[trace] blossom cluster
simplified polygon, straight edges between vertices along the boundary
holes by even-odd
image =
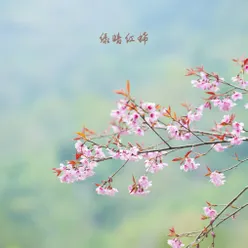
[[[135,178],[133,181],[134,183],[128,187],[129,191],[130,194],[133,195],[144,195],[149,193],[151,191],[147,190],[152,186],[152,182],[148,180],[148,177],[146,176],[141,176],[137,183],[136,184]]]
[[[146,132],[152,131],[162,139],[163,143],[170,147],[166,151],[176,152],[178,148],[173,149],[165,140],[173,140],[180,141],[193,140],[195,137],[201,140],[194,132],[192,128],[192,123],[200,121],[203,115],[204,109],[211,109],[211,106],[218,107],[220,111],[226,112],[231,110],[236,104],[235,102],[243,99],[243,95],[237,86],[233,86],[233,90],[226,93],[219,93],[221,84],[226,84],[224,79],[215,74],[208,74],[202,67],[195,70],[191,69],[188,75],[197,75],[199,78],[191,82],[193,86],[205,91],[210,97],[206,99],[204,103],[194,108],[185,104],[187,111],[185,115],[179,117],[171,109],[169,105],[168,109],[153,102],[140,101],[139,104],[130,96],[130,82],[127,83],[127,91],[122,90],[115,93],[125,96],[117,102],[117,108],[111,111],[110,115],[112,118],[111,125],[113,133],[106,146],[90,140],[93,133],[87,129],[87,135],[83,132],[75,139],[76,159],[67,162],[67,165],[61,164],[60,168],[54,169],[58,176],[61,182],[72,183],[76,181],[83,180],[95,174],[94,170],[98,163],[106,159],[116,159],[126,161],[139,161],[144,160],[145,169],[146,173],[157,173],[169,164],[163,161],[168,152],[159,149],[152,151],[136,143],[135,145],[130,143],[126,145],[122,143],[121,137],[134,134],[140,136],[144,136]],[[209,136],[210,140],[218,140],[221,142],[212,144],[213,149],[218,152],[222,152],[232,146],[242,144],[246,137],[241,135],[244,133],[244,123],[236,121],[234,114],[225,114],[220,123],[216,124],[211,130],[217,132],[218,134],[213,133]],[[195,170],[199,168],[200,163],[195,161],[204,154],[195,156],[185,156],[180,163],[180,169],[186,172]],[[216,186],[220,186],[224,184],[225,180],[224,174],[217,171],[212,172],[208,174],[212,183]],[[118,190],[109,185],[104,187],[101,185],[97,187],[96,193],[103,195],[114,195]],[[239,84],[244,91],[248,87],[248,83],[239,75],[232,78],[232,81]],[[144,192],[148,192],[146,187],[142,187],[139,183],[135,184],[135,190],[129,190],[130,194]],[[167,134],[162,137],[158,132],[159,129],[167,130]],[[194,144],[192,144],[191,153],[193,150]],[[243,70],[247,71],[246,66]],[[181,161],[176,159],[172,161]],[[203,139],[201,144],[204,145]],[[166,123],[165,119],[169,120]]]
[[[180,239],[176,238],[170,240],[168,240],[168,244],[173,248],[180,248],[185,246]]]
[[[206,207],[202,208],[204,209],[205,216],[209,218],[211,218],[211,220],[214,220],[215,219],[217,215],[217,211],[214,209],[210,207]]]
[[[248,81],[244,81],[244,73],[248,73],[248,59],[243,60],[233,60],[240,65],[241,70],[237,76],[231,78],[231,83],[226,82],[225,79],[214,73],[208,73],[201,66],[194,69],[188,69],[187,76],[194,76],[197,78],[190,82],[194,87],[204,91],[207,96],[200,105],[194,107],[188,104],[181,104],[187,110],[183,115],[179,116],[176,112],[172,111],[171,106],[163,107],[156,103],[143,101],[137,102],[130,94],[130,84],[127,80],[126,89],[116,91],[116,93],[124,97],[117,102],[117,107],[110,112],[112,133],[105,133],[99,136],[89,129],[84,127],[82,131],[77,133],[75,148],[75,159],[69,161],[65,164],[60,164],[60,167],[53,169],[62,183],[73,183],[77,181],[82,181],[95,174],[95,169],[100,162],[111,159],[122,160],[122,166],[117,170],[106,180],[96,184],[96,194],[103,195],[113,196],[118,193],[118,189],[112,186],[116,175],[129,162],[142,162],[144,165],[144,172],[142,176],[138,177],[132,176],[132,184],[128,186],[128,191],[130,195],[148,195],[153,182],[147,178],[161,171],[165,168],[169,166],[169,161],[168,154],[174,154],[180,151],[186,153],[181,157],[175,156],[171,161],[180,163],[179,169],[184,172],[193,172],[200,167],[200,158],[214,151],[218,152],[222,152],[234,146],[238,146],[248,140],[244,123],[239,121],[231,111],[243,100],[248,92]],[[210,111],[214,108],[221,113],[221,121],[213,123],[209,130],[197,130],[197,122],[201,121],[206,111]],[[123,142],[124,137],[135,135],[143,137],[148,133],[152,133],[160,140],[159,144],[147,146],[136,142]],[[218,187],[223,185],[226,181],[226,177],[223,172],[230,170],[235,167],[228,168],[221,171],[217,170],[212,170],[207,166],[208,173],[204,176],[209,177],[209,181],[214,185]],[[213,222],[218,217],[217,212],[212,205],[204,207],[204,214],[202,219],[209,219]],[[168,240],[168,245],[174,248],[182,248],[184,245],[172,228],[170,236],[174,239]],[[203,154],[198,151],[198,147],[210,147]],[[235,155],[240,164],[247,160],[241,160]],[[107,142],[98,142],[102,138],[107,139]],[[248,110],[248,103],[244,103],[244,107]],[[188,144],[184,144],[186,140]]]

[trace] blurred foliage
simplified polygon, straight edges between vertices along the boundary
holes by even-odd
[[[0,0],[0,50],[1,54],[0,67],[0,109],[2,121],[0,123],[2,172],[0,176],[0,248],[103,247],[149,247],[159,248],[166,247],[168,228],[174,225],[179,232],[197,230],[205,225],[199,220],[206,200],[215,203],[225,203],[247,183],[247,168],[243,167],[227,174],[227,183],[225,187],[216,189],[203,178],[206,164],[215,169],[231,165],[233,153],[219,154],[201,160],[201,169],[192,173],[181,173],[177,164],[169,162],[170,166],[158,175],[151,176],[153,183],[152,193],[146,198],[133,198],[128,195],[127,187],[131,182],[131,174],[140,175],[145,168],[140,164],[131,164],[116,178],[115,185],[121,192],[114,198],[96,196],[94,183],[99,182],[121,165],[118,161],[107,161],[98,167],[96,176],[86,181],[71,185],[60,184],[51,170],[61,162],[72,158],[74,151],[73,137],[84,125],[98,131],[103,131],[108,126],[110,110],[115,108],[114,102],[117,98],[111,91],[124,87],[126,80],[130,78],[133,95],[140,99],[157,102],[165,106],[169,105],[181,112],[180,102],[201,103],[199,90],[191,88],[190,79],[184,77],[185,68],[204,64],[207,70],[218,72],[227,79],[237,74],[237,68],[232,64],[231,58],[245,54],[248,38],[246,30],[248,19],[246,12],[248,2],[244,0],[236,1],[182,1],[176,0],[134,1],[86,1],[78,0],[64,1],[52,0],[34,1]],[[244,211],[236,221],[230,221],[217,230],[217,247],[233,248],[238,246],[246,248],[247,240],[245,220],[248,216]],[[136,36],[145,31],[149,33],[149,39],[146,45],[140,44],[104,45],[99,43],[99,37],[102,32],[106,32],[110,35],[120,32],[123,37],[129,32]],[[218,119],[222,117],[216,112],[205,116],[203,127],[209,126],[214,118]],[[237,115],[247,124],[247,117],[244,111],[238,111]],[[247,152],[247,146],[241,146],[238,152],[244,157]],[[152,143],[152,139],[143,141]],[[207,247],[207,243],[201,247]]]

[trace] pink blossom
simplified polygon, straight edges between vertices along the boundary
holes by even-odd
[[[128,185],[130,186],[128,187],[130,195],[145,195],[151,192],[147,189],[152,186],[152,182],[148,180],[148,177],[146,176],[141,176],[140,179],[139,178],[137,185],[136,183],[132,185]]]
[[[244,65],[244,70],[247,74],[248,72],[248,65]]]
[[[232,125],[233,129],[232,134],[234,134],[238,136],[245,131],[243,131],[244,123],[240,122],[241,123],[237,122],[234,122]]]
[[[76,173],[72,167],[71,164],[68,164],[67,166],[61,163],[60,166],[60,168],[63,173],[58,178],[60,179],[61,183],[73,183],[76,179],[77,178]]]
[[[120,150],[120,159],[123,160],[129,160],[130,156],[130,154],[128,150]]]
[[[197,80],[191,80],[191,85],[192,83],[193,87],[199,88],[198,83],[199,85],[199,81]]]
[[[152,160],[146,160],[145,163],[145,167],[147,168],[146,171],[153,173],[157,173],[159,171],[163,170],[164,167],[169,165],[166,163],[157,163],[156,161]]]
[[[124,99],[120,99],[117,103],[117,106],[119,110],[123,111],[127,109],[127,105],[128,101]]]
[[[157,122],[157,121],[161,114],[159,112],[155,111],[149,114],[149,123],[153,123]]]
[[[154,103],[145,102],[141,104],[141,108],[146,111],[150,113],[155,111],[156,109],[156,104]]]
[[[138,120],[140,116],[135,112],[135,114],[134,112],[131,116],[130,114],[130,120],[128,124],[132,126],[136,126],[138,124]]]
[[[92,169],[87,167],[81,167],[83,166],[79,167],[76,173],[77,174],[77,178],[76,181],[84,180],[89,177],[93,176],[95,173]]]
[[[192,80],[191,83],[193,86],[194,87],[199,88],[203,90],[210,90],[215,92],[219,90],[218,85],[219,87],[220,82],[216,80],[211,82],[208,77],[204,72],[200,72],[202,73],[201,78],[201,79],[196,80]]]
[[[97,194],[101,195],[105,195],[106,193],[105,194],[106,189],[104,187],[100,186],[99,185],[96,189]]]
[[[119,151],[115,151],[108,148],[107,149],[107,150],[110,156],[114,159],[119,159],[120,157],[120,152]]]
[[[117,125],[112,125],[113,132],[115,133],[119,133],[121,131],[120,127],[116,126]]]
[[[143,153],[142,155],[144,159],[152,160],[162,158],[162,157],[165,153],[160,152],[156,151],[157,152],[153,152]]]
[[[184,131],[179,131],[179,129],[178,125],[176,125],[168,124],[166,130],[167,128],[168,133],[170,138],[175,138],[176,140],[180,140],[184,141],[185,140],[189,140],[192,136],[193,135],[189,132],[187,133]],[[187,128],[187,125],[185,123],[181,122],[180,123],[182,126]]]
[[[146,189],[152,186],[152,182],[148,180],[148,177],[146,176],[141,176],[139,180],[138,181],[140,186],[144,188],[145,189]]]
[[[235,135],[233,138],[229,139],[231,145],[241,145],[243,143],[243,139],[245,138]]]
[[[226,150],[227,146],[223,146],[219,143],[214,145],[213,144],[213,149],[214,147],[215,151],[219,152],[223,152],[225,148]]]
[[[210,207],[205,207],[203,208],[206,216],[211,218],[211,220],[214,220],[215,219],[217,215],[217,211],[213,209]]]
[[[77,141],[77,143],[75,145],[76,148],[78,153],[82,153],[82,156],[87,157],[91,157],[92,155],[92,154],[91,150],[85,145],[80,144],[82,143],[81,141]]]
[[[233,101],[240,100],[243,98],[243,97],[242,93],[238,92],[233,92],[235,93],[231,96],[233,100]]]
[[[177,126],[173,125],[170,125],[170,123],[167,127],[168,133],[171,137],[172,138],[176,137],[177,135],[178,137],[179,130]]]
[[[81,164],[87,166],[89,165],[89,161],[86,157],[82,157],[82,159],[80,161]]]
[[[243,81],[241,77],[239,75],[231,78],[232,82],[237,82],[241,83]]]
[[[215,100],[211,100],[215,107],[219,106],[221,104],[221,100],[219,99],[213,99]]]
[[[179,136],[179,139],[183,141],[185,140],[189,140],[192,136],[192,133],[191,133],[187,132],[189,133],[184,133]]]
[[[134,131],[134,133],[140,136],[144,136],[144,130],[140,127],[136,127]]]
[[[63,173],[64,174],[59,177],[59,178],[62,184],[63,183],[73,183],[75,180],[75,176],[70,172],[72,171],[67,171]]]
[[[210,176],[210,182],[211,182],[216,186],[220,186],[224,184],[225,182],[225,177],[223,173],[220,173],[216,171],[215,171],[211,173]]]
[[[136,155],[134,156],[138,155],[139,150],[136,146],[132,146],[134,147],[130,148],[130,150],[129,150],[131,154],[132,155]]]
[[[194,87],[199,88],[203,90],[209,90],[211,87],[211,83],[207,82],[209,81],[203,80],[192,80],[191,82],[193,86]]]
[[[206,73],[202,71],[203,72],[200,72],[201,79],[206,81],[207,79],[208,81],[208,77]]]
[[[211,108],[211,106],[210,102],[205,102],[203,106],[204,106],[204,108],[212,109]]]
[[[131,133],[130,130],[124,128],[120,128],[119,126],[114,125],[110,126],[112,127],[114,133],[118,133],[122,135],[127,135]]]
[[[60,170],[62,171],[66,171],[67,170],[67,166],[62,163],[60,163]]]
[[[186,172],[193,170],[196,170],[200,165],[199,163],[195,163],[194,158],[186,158],[184,164],[180,166],[180,169],[185,171]]]
[[[223,120],[222,118],[221,123],[225,122],[223,123],[229,123],[231,119],[231,116],[229,115],[224,115]]]
[[[218,87],[220,84],[220,82],[221,81],[224,81],[224,78],[220,78],[220,80],[220,81],[213,81],[212,82],[210,90],[214,91],[215,92],[219,91],[219,87]]]
[[[137,189],[133,189],[133,185],[129,185],[128,187],[129,193],[130,195],[139,196],[144,195],[142,196],[149,194],[150,192],[150,191],[138,186],[137,185]]]
[[[97,166],[97,163],[93,161],[91,161],[91,162],[86,165],[88,166],[79,166],[75,168],[70,164],[69,164],[66,166],[62,164],[60,164],[61,171],[61,176],[59,176],[60,181],[63,183],[73,183],[76,181],[84,180],[88,177],[90,177],[94,175],[94,173],[93,168]]]
[[[193,86],[194,87],[199,88],[203,90],[212,90],[216,91],[219,89],[217,88],[218,82],[215,82],[217,81],[211,83],[206,73],[202,72],[200,73],[201,79],[196,80],[192,80],[191,83]]]
[[[96,158],[100,159],[105,158],[105,154],[103,152],[101,147],[95,145],[93,148],[94,148],[95,154],[95,158]]]
[[[122,120],[120,119],[124,117],[124,111],[122,110],[117,109],[119,110],[112,110],[110,116],[111,114],[111,118],[112,117],[118,121]]]
[[[106,195],[112,196],[116,195],[114,194],[118,192],[119,191],[115,188],[111,188],[113,189],[109,189],[106,191]]]
[[[98,163],[97,165],[97,162],[93,161],[90,161],[87,167],[92,170],[96,167],[97,167]]]
[[[237,77],[233,77],[230,79],[234,82],[240,83],[239,84],[242,88],[246,88],[248,85],[248,81],[244,81],[240,76],[235,76]]]
[[[221,111],[227,111],[231,110],[231,108],[237,104],[233,103],[231,99],[227,98],[226,98],[222,100],[218,99],[216,99],[212,100],[212,101],[214,105],[214,106],[218,106]]]
[[[133,147],[129,150],[120,150],[119,153],[119,157],[121,160],[125,160],[136,161],[140,160],[142,157],[143,156],[139,155],[138,154],[139,149],[138,148],[134,146],[135,147]]]
[[[109,188],[105,187],[105,188],[102,186],[98,186],[96,189],[97,194],[102,195],[114,196],[118,191],[116,188]]]
[[[168,240],[168,244],[173,248],[180,248],[184,246],[185,246],[178,238],[174,238],[176,239]]]
[[[191,112],[193,111],[189,111],[187,115],[188,119],[192,122],[195,121],[199,121],[201,119],[202,115],[202,110],[200,109],[198,110],[194,113]]]
[[[136,113],[133,114],[133,119],[136,120],[139,118],[139,115]]]
[[[230,111],[232,107],[236,105],[237,104],[233,103],[231,99],[226,98],[224,99],[223,99],[219,105],[220,110],[223,111]]]
[[[243,81],[241,85],[242,88],[246,88],[248,85],[248,81]]]
[[[79,140],[75,143],[75,147],[78,153],[82,153],[83,145],[83,143]]]

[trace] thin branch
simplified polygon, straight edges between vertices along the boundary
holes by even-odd
[[[221,82],[220,83],[227,85],[236,89],[238,89],[242,91],[248,92],[248,90],[245,89],[234,85],[225,81],[226,80],[221,80],[222,79],[218,80]],[[211,76],[215,78],[215,79],[217,78],[213,75],[207,72],[204,72],[209,76]]]
[[[231,214],[222,220],[213,227],[216,228],[220,225],[220,224],[224,222],[228,219],[234,216],[244,208],[248,206],[248,203],[247,203],[243,205]]]
[[[238,163],[231,167],[223,170],[219,172],[223,173],[227,171],[231,170],[238,167],[238,166],[248,160],[248,157],[244,159],[239,161]]]
[[[168,148],[170,147],[156,149],[152,149],[140,151],[139,150],[138,154],[142,154],[152,152],[160,152],[172,150],[177,150],[189,148],[198,147],[207,145],[211,145],[221,143],[229,143],[229,141],[225,141],[226,140],[222,141],[209,141],[200,143],[190,144],[181,145],[172,147]],[[101,159],[94,160],[94,161],[99,162],[107,160],[112,159],[111,155],[110,157],[108,157]],[[248,138],[246,138],[242,141],[248,141]]]
[[[177,235],[179,237],[194,237],[202,231],[200,230],[196,231],[182,233]]]
[[[112,176],[108,177],[112,179],[119,171],[125,167],[125,166],[129,161],[130,160],[126,160],[124,164],[120,167],[119,168],[117,171],[112,174]],[[107,180],[106,179],[102,185],[103,186],[109,181]]]

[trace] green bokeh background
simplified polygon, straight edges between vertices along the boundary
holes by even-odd
[[[228,80],[237,73],[238,68],[233,65],[230,59],[246,54],[248,41],[247,27],[248,23],[248,1],[243,0],[231,1],[218,0],[200,1],[163,0],[145,1],[97,1],[73,0],[69,1],[47,0],[0,0],[0,112],[1,116],[0,127],[1,146],[0,153],[1,162],[0,185],[0,248],[89,248],[102,247],[159,248],[166,247],[168,228],[174,225],[179,232],[197,230],[206,225],[199,219],[206,200],[215,203],[225,203],[247,184],[247,166],[243,165],[237,170],[226,173],[227,181],[225,187],[216,188],[204,177],[206,164],[215,169],[232,165],[232,151],[202,159],[200,169],[191,173],[184,173],[179,170],[178,164],[169,162],[170,166],[160,173],[152,176],[153,183],[152,192],[149,196],[142,198],[128,196],[127,187],[131,182],[132,171],[138,176],[145,170],[142,164],[131,163],[116,179],[115,186],[121,191],[114,199],[96,195],[94,183],[103,180],[121,164],[117,161],[107,161],[97,168],[96,176],[86,181],[70,185],[60,183],[50,169],[56,167],[62,162],[73,157],[74,147],[72,139],[84,124],[88,127],[101,132],[108,126],[110,110],[115,108],[115,102],[118,98],[112,91],[125,87],[126,79],[130,80],[133,94],[136,98],[155,102],[166,106],[170,105],[176,110],[181,110],[180,102],[201,103],[200,91],[191,87],[190,78],[184,77],[185,68],[204,65],[207,70],[218,72]],[[226,248],[247,247],[247,225],[248,215],[245,211],[240,214],[237,221],[230,221],[217,230],[216,247]],[[118,32],[124,37],[128,32],[136,36],[146,31],[149,39],[146,45],[135,43],[117,45],[112,43],[105,45],[99,43],[99,36],[103,31],[111,35]],[[223,114],[213,113],[205,116],[203,128],[213,124],[213,119],[220,120]],[[236,117],[247,123],[247,111],[239,110]],[[243,158],[247,153],[247,146],[243,145],[237,150]],[[200,247],[208,247],[210,241]],[[247,196],[240,201],[245,201]]]

